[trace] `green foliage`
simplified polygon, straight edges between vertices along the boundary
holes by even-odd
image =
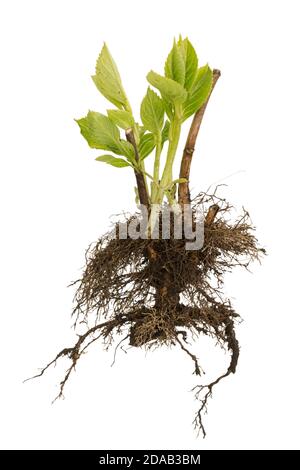
[[[157,137],[152,133],[147,132],[142,134],[140,140],[138,148],[141,160],[143,160],[148,156],[149,156],[154,149],[156,145],[157,141]],[[170,122],[166,121],[160,135],[161,141],[161,145],[163,148],[164,143],[168,140],[169,136]]]
[[[164,108],[165,106],[165,111],[170,121],[171,120],[172,120],[174,116],[174,108],[171,103],[167,101],[167,100],[163,98]]]
[[[198,69],[198,59],[195,50],[190,42],[187,38],[183,39],[180,37],[178,41],[175,41],[165,63],[165,80],[159,75],[152,71],[148,74],[147,78],[150,83],[160,91],[164,104],[166,113],[171,121],[174,119],[174,105],[178,104],[182,106],[182,122],[193,114],[204,104],[208,97],[211,90],[212,82],[212,71],[207,65]]]
[[[123,155],[132,160],[134,157],[133,147],[126,141],[120,138],[120,132],[116,125],[106,116],[97,112],[89,111],[87,116],[76,121],[80,127],[81,133],[87,141],[91,148],[106,150],[113,152],[118,155]]]
[[[113,109],[111,110],[107,110],[107,113],[110,120],[119,127],[125,130],[133,127],[135,123],[134,124],[134,119],[131,113],[125,110]]]
[[[198,70],[196,78],[190,91],[187,99],[184,105],[183,114],[183,120],[185,120],[197,111],[206,101],[208,97],[211,90],[212,85],[212,81],[213,75],[211,70],[207,64]]]
[[[165,65],[165,76],[177,82],[183,86],[185,85],[185,77],[186,69],[185,58],[183,54],[183,49],[179,47],[179,45],[174,41],[173,47],[167,58]]]
[[[166,101],[171,103],[175,105],[176,104],[181,104],[186,100],[187,96],[187,92],[182,85],[171,79],[160,75],[154,72],[155,71],[150,71],[147,76],[147,79],[150,84],[159,90],[162,96]]]
[[[147,179],[151,179],[151,202],[161,203],[165,194],[170,204],[174,201],[176,185],[184,182],[183,179],[173,179],[173,165],[178,146],[182,123],[199,109],[206,101],[211,91],[213,76],[212,71],[208,65],[199,68],[197,55],[194,48],[188,39],[180,36],[178,41],[174,40],[172,48],[166,59],[164,70],[165,76],[152,71],[148,72],[147,79],[150,84],[160,92],[160,96],[149,86],[140,106],[140,116],[142,125],[135,121],[132,110],[123,87],[117,66],[105,43],[97,60],[95,76],[91,77],[99,90],[116,108],[107,110],[107,116],[97,112],[89,111],[86,116],[76,121],[80,128],[82,134],[91,148],[104,150],[110,152],[95,159],[118,168],[131,167],[143,175],[147,191]],[[154,151],[153,174],[149,174],[145,169],[144,159]],[[163,171],[161,171],[161,153],[166,142],[169,142]],[[123,132],[132,128],[131,143],[121,137],[120,130]],[[137,145],[138,155],[136,157],[133,143]]]
[[[184,40],[180,37],[178,42],[174,41],[173,47],[166,60],[165,65],[165,76],[174,80],[184,86],[187,91],[189,91],[195,79],[198,67],[198,59],[195,51],[192,45],[188,39],[184,39]]]
[[[140,113],[143,124],[146,129],[154,134],[160,133],[164,123],[164,107],[162,99],[149,87],[147,93],[142,102],[141,107]]]
[[[198,59],[195,50],[189,40],[186,37],[183,41],[181,37],[178,42],[178,47],[181,51],[182,55],[184,59],[185,67],[185,80],[184,85],[186,90],[190,90],[195,80],[198,68]]]
[[[154,150],[156,143],[153,133],[144,133],[140,139],[139,145],[138,147],[140,159],[143,160]]]
[[[103,47],[97,61],[96,68],[96,73],[92,78],[96,86],[101,93],[105,97],[113,104],[120,109],[128,107],[128,101],[122,84],[120,75],[117,67],[115,62],[110,53],[105,43],[104,43]]]
[[[161,138],[162,136],[162,146],[169,138],[170,123],[167,119],[164,126],[164,127],[162,131]]]
[[[121,158],[118,158],[111,155],[103,155],[98,157],[97,156],[96,161],[98,161],[103,162],[111,165],[115,167],[126,167],[131,166],[130,163]]]

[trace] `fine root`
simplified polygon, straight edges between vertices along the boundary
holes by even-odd
[[[77,287],[74,302],[73,318],[76,331],[84,325],[85,332],[79,336],[73,347],[64,349],[34,377],[41,377],[47,369],[64,357],[71,362],[61,383],[57,398],[62,397],[66,383],[82,355],[93,342],[103,339],[106,349],[112,345],[117,336],[122,336],[115,351],[114,364],[117,347],[127,340],[132,347],[155,347],[165,344],[169,346],[178,345],[193,362],[195,375],[200,376],[203,372],[195,355],[188,350],[187,337],[194,339],[202,335],[210,336],[222,347],[227,347],[231,355],[231,361],[226,372],[208,385],[197,385],[194,389],[201,405],[194,419],[194,426],[206,436],[202,418],[206,411],[207,403],[216,384],[236,370],[239,354],[239,345],[235,335],[234,326],[239,317],[222,291],[224,274],[237,266],[248,269],[249,263],[260,258],[266,252],[258,244],[253,232],[254,228],[246,211],[232,224],[231,220],[231,205],[214,195],[201,194],[191,203],[195,217],[201,212],[204,216],[204,243],[201,249],[189,251],[185,248],[185,240],[178,240],[171,235],[169,239],[124,239],[111,237],[111,232],[106,234],[87,250],[85,268],[81,279],[74,283]]]
[[[202,432],[204,438],[206,436],[206,432],[204,427],[202,418],[203,414],[207,412],[207,403],[208,399],[212,396],[212,391],[213,387],[217,384],[223,379],[232,373],[233,374],[235,373],[238,361],[239,355],[239,344],[235,334],[234,325],[233,320],[228,320],[228,323],[225,329],[225,332],[227,343],[228,348],[231,352],[231,360],[226,372],[218,377],[217,379],[206,385],[198,385],[191,390],[195,391],[196,389],[195,398],[200,401],[201,405],[197,412],[193,422],[195,429],[198,429],[198,433]]]

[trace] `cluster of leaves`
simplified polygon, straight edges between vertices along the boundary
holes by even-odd
[[[181,108],[181,118],[183,122],[198,110],[206,100],[210,92],[212,84],[212,71],[208,65],[198,68],[198,59],[194,48],[187,38],[183,39],[180,37],[178,42],[174,41],[173,47],[167,58],[165,65],[165,76],[162,76],[152,71],[147,75],[147,79],[151,85],[159,90],[162,97],[166,112],[170,120],[173,119],[176,108]]]
[[[159,160],[164,143],[171,139],[172,124],[175,118],[181,123],[197,111],[206,100],[210,92],[212,84],[212,70],[206,65],[198,69],[198,59],[195,51],[189,40],[180,38],[174,43],[165,63],[165,76],[160,75],[151,70],[147,76],[148,82],[160,92],[160,97],[150,86],[141,104],[140,113],[142,124],[137,123],[134,118],[130,104],[125,92],[117,66],[110,53],[105,43],[97,61],[95,74],[92,78],[97,88],[105,98],[116,107],[108,110],[106,115],[91,110],[85,117],[77,121],[82,134],[92,148],[107,151],[95,160],[107,163],[116,167],[131,167],[147,176],[158,185],[159,181]],[[144,160],[155,148],[157,149],[153,175],[145,174]],[[132,144],[122,138],[120,132],[123,130],[133,132],[138,151],[139,158],[137,158]]]

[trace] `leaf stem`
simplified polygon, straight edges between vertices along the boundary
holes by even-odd
[[[161,135],[159,132],[156,137],[156,147],[154,164],[153,177],[153,181],[151,195],[151,203],[155,203],[157,192],[158,191],[160,174],[159,175],[160,169],[160,160],[162,149],[162,140]]]
[[[169,135],[169,144],[166,161],[162,176],[160,183],[160,189],[157,193],[155,200],[156,203],[161,204],[163,199],[164,193],[164,188],[168,187],[172,183],[173,177],[172,170],[175,157],[179,141],[181,130],[181,108],[175,108],[175,114],[173,120],[171,121]]]

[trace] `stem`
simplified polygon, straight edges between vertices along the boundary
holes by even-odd
[[[175,118],[171,125],[170,130],[170,138],[166,162],[162,177],[162,186],[164,187],[172,182],[172,170],[175,157],[179,141],[181,128],[181,119]]]
[[[191,200],[190,199],[189,180],[191,163],[194,151],[197,138],[199,131],[208,102],[215,85],[221,74],[219,70],[213,69],[213,78],[211,91],[206,101],[194,116],[187,139],[182,158],[180,172],[180,178],[184,178],[188,181],[179,184],[178,191],[178,198],[179,202],[182,206],[185,204],[190,204]]]
[[[181,129],[181,114],[180,109],[175,109],[175,114],[174,118],[171,122],[169,136],[169,144],[166,161],[163,173],[160,184],[160,188],[157,192],[155,200],[155,203],[161,204],[164,194],[164,188],[165,188],[172,183],[172,170],[175,157],[179,141]]]
[[[134,169],[136,179],[138,192],[140,201],[141,204],[145,206],[149,209],[150,205],[148,190],[145,177],[143,173],[141,171]],[[127,141],[131,143],[134,149],[135,157],[136,161],[138,165],[142,166],[141,164],[137,146],[136,143],[133,130],[129,128],[126,132],[126,137]]]
[[[150,204],[149,197],[149,191],[147,181],[145,175],[145,166],[144,161],[140,161],[137,145],[139,142],[139,136],[137,126],[134,122],[133,129],[128,129],[126,132],[126,137],[128,141],[133,145],[135,154],[135,158],[138,163],[141,170],[141,176],[138,176],[139,172],[135,170],[135,174],[137,183],[138,191],[141,204],[146,205],[148,208]],[[127,111],[133,116],[132,108],[128,99],[126,97],[126,102],[124,108]],[[143,182],[141,181],[141,177],[145,181]],[[142,194],[140,194],[140,189],[141,191]]]
[[[146,191],[148,200],[150,204],[150,201],[149,190],[147,181],[146,176],[145,164],[144,161],[140,161],[140,165],[142,172],[143,177]]]
[[[146,190],[149,202],[150,203],[149,197],[150,199],[149,192],[148,183],[147,183],[145,167],[145,162],[140,160],[140,157],[138,156],[139,166],[143,174]],[[139,132],[138,127],[135,122],[132,130],[133,132],[133,136],[135,143],[136,148],[136,152],[138,155],[138,150],[139,138]],[[130,111],[131,113],[132,115],[132,111]]]
[[[153,175],[153,179],[151,195],[151,202],[155,204],[155,201],[158,189],[159,181],[160,161],[161,154],[162,148],[161,138],[161,134],[159,133],[156,138],[157,138],[155,155],[154,166]]]
[[[212,204],[214,205],[210,206],[206,215],[205,222],[206,226],[211,226],[214,221],[216,216],[220,209],[220,207],[216,204]]]

